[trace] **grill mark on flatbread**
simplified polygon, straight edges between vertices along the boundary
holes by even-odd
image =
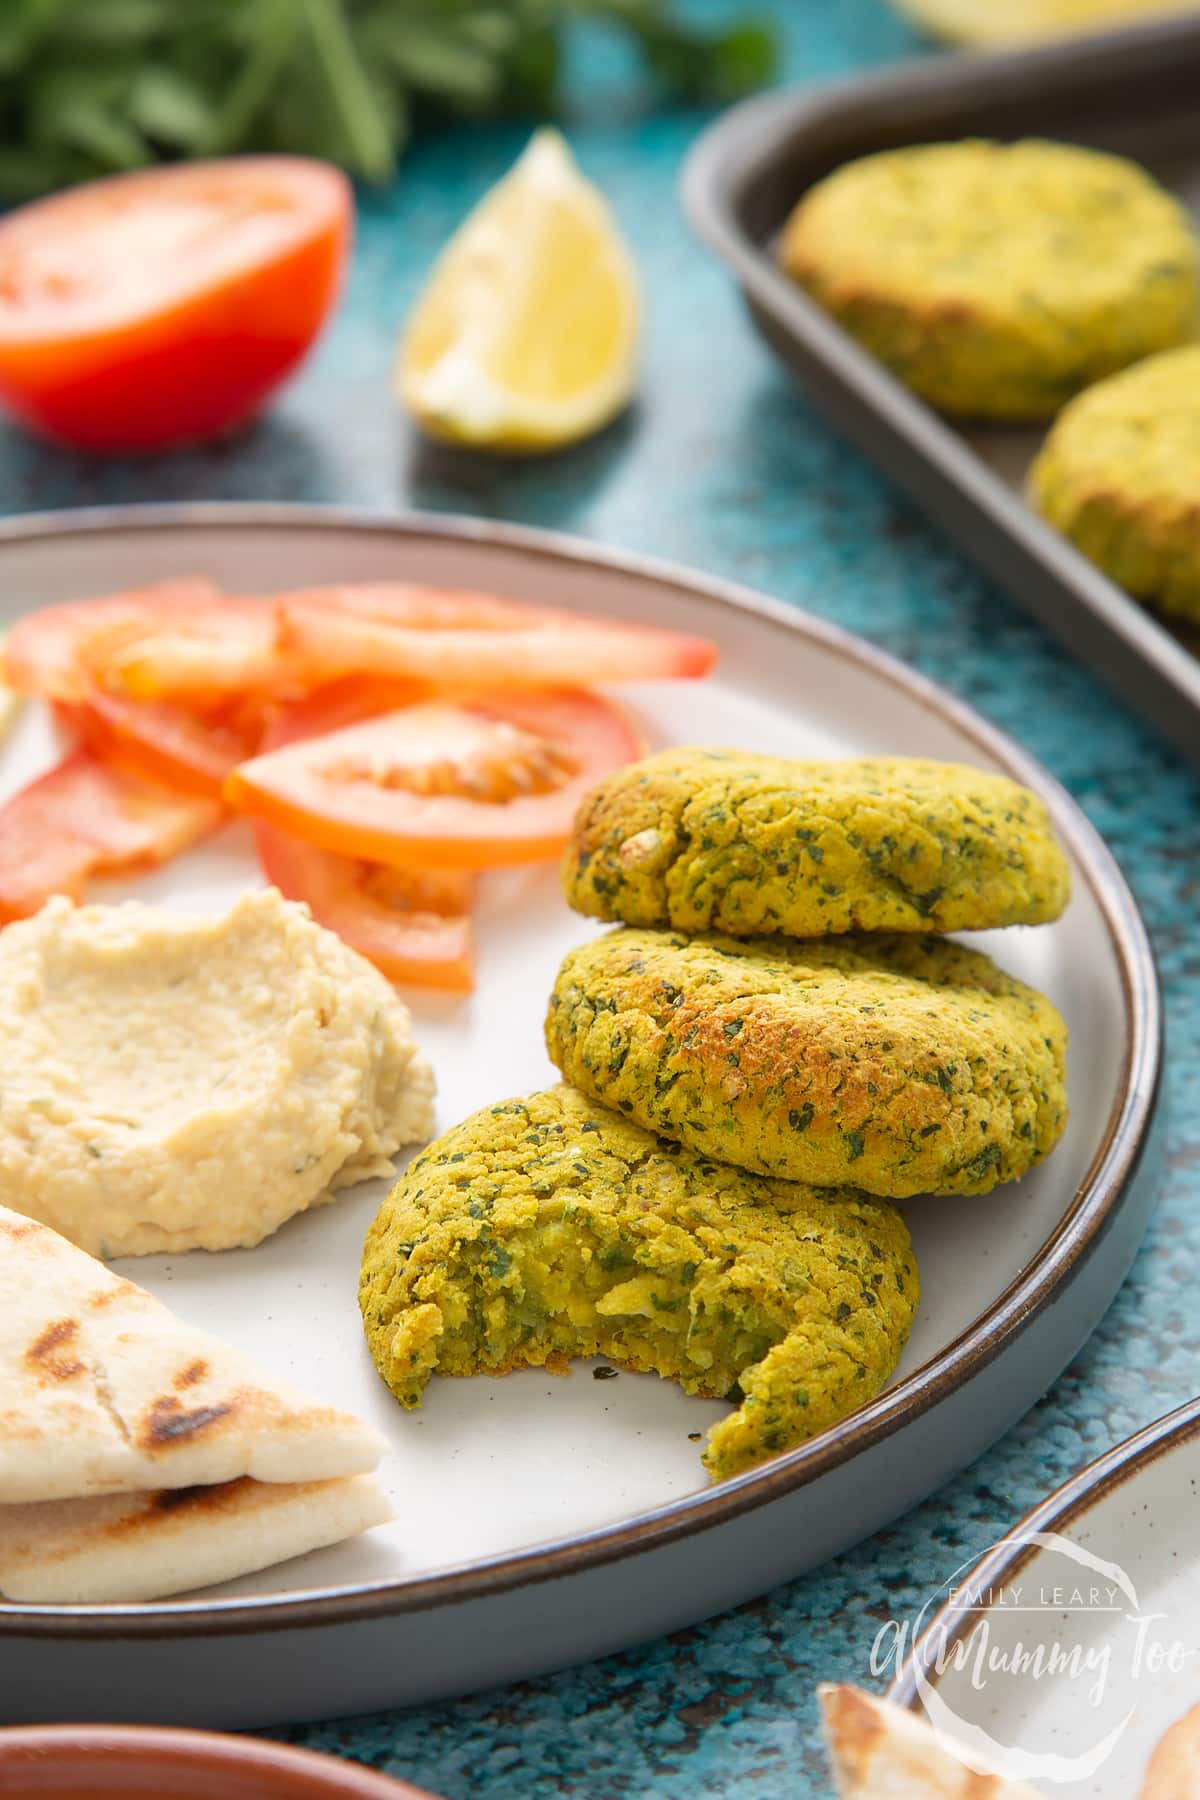
[[[205,1493],[205,1489],[199,1485],[175,1490],[161,1490],[152,1496],[151,1504],[156,1511],[168,1512],[177,1510],[195,1502],[197,1498]],[[210,1494],[220,1490],[209,1489]]]
[[[248,1477],[240,1477],[228,1482],[210,1485],[196,1485],[179,1489],[164,1489],[148,1495],[148,1510],[163,1513],[176,1513],[186,1509],[198,1514],[220,1515],[239,1508],[244,1500],[253,1501],[261,1496],[264,1485]],[[321,1483],[288,1484],[291,1492],[320,1491]],[[131,1519],[128,1523],[136,1529],[138,1521]]]
[[[224,1483],[245,1476],[295,1489],[296,1478],[324,1481],[351,1479],[377,1463],[387,1446],[378,1433],[340,1409],[318,1403],[258,1370],[237,1349],[179,1320],[148,1292],[110,1272],[45,1226],[0,1206],[0,1555],[6,1530],[20,1522],[8,1507],[57,1503],[165,1488]],[[330,1501],[344,1493],[347,1518],[367,1504],[365,1488],[329,1490]],[[284,1518],[287,1496],[269,1503]],[[236,1516],[246,1526],[248,1501]]]
[[[111,1518],[104,1524],[103,1535],[111,1545],[124,1537],[143,1537],[155,1515],[189,1515],[189,1528],[208,1518],[216,1519],[240,1512],[245,1505],[253,1508],[269,1497],[269,1484],[262,1484],[249,1477],[240,1477],[224,1483],[154,1491],[128,1496],[129,1511],[126,1515]],[[326,1483],[288,1483],[286,1491],[289,1498],[309,1493],[318,1495]],[[53,1560],[54,1551],[52,1547],[42,1553],[48,1560]]]
[[[97,1400],[109,1417],[120,1436],[128,1446],[133,1447],[133,1439],[127,1422],[119,1409],[114,1392],[105,1370],[97,1363],[93,1368],[94,1384]]]
[[[26,1351],[25,1362],[38,1376],[56,1381],[66,1381],[86,1372],[89,1366],[72,1352],[79,1333],[78,1322],[70,1317],[54,1321],[45,1328]]]
[[[885,1734],[883,1721],[879,1711],[869,1703],[865,1695],[847,1685],[839,1690],[839,1702],[836,1714],[829,1719],[827,1726],[831,1740],[842,1763],[860,1778],[869,1766],[878,1742]]]
[[[840,1800],[885,1800],[886,1796],[918,1794],[925,1800],[1039,1800],[1034,1790],[1025,1784],[973,1769],[965,1759],[966,1752],[938,1735],[925,1720],[868,1693],[843,1684],[822,1684],[818,1689],[824,1732]]]
[[[27,1349],[24,1361],[39,1379],[66,1383],[82,1375],[90,1378],[98,1404],[102,1407],[125,1442],[131,1445],[132,1439],[127,1423],[119,1411],[109,1382],[102,1366],[82,1353],[77,1354],[80,1326],[77,1320],[69,1317],[51,1322]]]
[[[363,1475],[298,1483],[264,1484],[246,1476],[215,1485],[190,1485],[181,1489],[0,1505],[0,1594],[17,1601],[69,1604],[144,1601],[229,1580],[352,1536],[393,1516],[385,1495],[373,1477]]]
[[[140,1297],[143,1291],[138,1288],[136,1284],[123,1278],[114,1278],[113,1283],[90,1294],[85,1304],[92,1310],[101,1310],[121,1299],[126,1300],[134,1296]]]
[[[174,1395],[166,1395],[155,1400],[144,1417],[138,1436],[139,1443],[148,1450],[169,1448],[181,1442],[189,1442],[236,1411],[236,1403],[221,1403],[186,1411]]]

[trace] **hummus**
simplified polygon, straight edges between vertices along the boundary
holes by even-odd
[[[432,1132],[433,1073],[412,1039],[409,1012],[382,975],[295,904],[271,890],[246,895],[224,918],[190,918],[136,904],[76,907],[61,897],[0,933],[0,989],[6,1000],[0,1058],[0,1203],[44,1222],[94,1255],[108,1257],[256,1245],[295,1213],[328,1202],[337,1188],[390,1172],[393,1153]]]

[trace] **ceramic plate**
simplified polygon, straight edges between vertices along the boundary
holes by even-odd
[[[937,1612],[888,1696],[928,1716],[1012,1774],[1066,1796],[1127,1798],[1138,1793],[1154,1748],[1170,1726],[1200,1702],[1200,1544],[1195,1527],[1200,1486],[1200,1399],[1188,1403],[1094,1462],[1039,1506],[977,1565],[952,1577],[953,1597]]]
[[[1099,1319],[1132,1260],[1151,1206],[1161,1017],[1152,959],[1133,900],[1108,852],[1066,795],[1015,746],[950,697],[870,647],[792,609],[685,572],[511,527],[417,519],[394,523],[305,509],[207,507],[80,514],[13,522],[0,529],[1,591],[9,616],[50,601],[192,570],[243,592],[328,581],[405,577],[473,587],[706,633],[721,644],[720,673],[706,683],[638,687],[623,695],[651,744],[722,742],[806,756],[913,753],[1002,768],[1042,791],[1075,862],[1076,894],[1061,924],[979,941],[1056,1000],[1072,1027],[1072,1116],[1065,1140],[1042,1170],[985,1201],[919,1200],[908,1205],[926,1296],[895,1381],[871,1406],[797,1450],[714,1490],[706,1484],[695,1439],[722,1411],[650,1376],[596,1382],[582,1366],[567,1380],[527,1371],[500,1380],[434,1381],[420,1413],[402,1414],[374,1374],[361,1337],[354,1294],[360,1245],[383,1188],[366,1186],[291,1224],[255,1251],[139,1260],[122,1266],[186,1317],[233,1340],[269,1369],[374,1421],[393,1446],[382,1473],[397,1503],[397,1523],[357,1541],[192,1599],[133,1608],[0,1609],[0,1714],[238,1723],[341,1713],[444,1695],[596,1655],[689,1623],[810,1567],[894,1518],[977,1454],[1046,1389]],[[567,911],[550,868],[491,879],[481,913],[479,991],[468,1001],[412,996],[416,1031],[439,1073],[439,1124],[554,1078],[540,1040],[543,1009],[561,954],[594,928]],[[167,870],[105,891],[208,912],[257,879],[245,830],[237,827]],[[34,712],[0,754],[5,785],[25,780],[51,752],[47,724]]]

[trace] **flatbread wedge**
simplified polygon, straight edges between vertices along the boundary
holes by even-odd
[[[818,1689],[824,1734],[840,1800],[910,1800],[917,1794],[924,1800],[1040,1800],[1035,1790],[995,1774],[980,1773],[953,1754],[927,1723],[906,1710],[847,1684],[822,1684]]]
[[[243,1479],[214,1486],[0,1507],[0,1595],[12,1602],[85,1604],[147,1601],[233,1579],[352,1536],[391,1517],[391,1507],[373,1475],[362,1475],[326,1481],[272,1484]]]
[[[257,1370],[241,1352],[185,1323],[145,1290],[118,1276],[44,1225],[0,1207],[0,1504],[11,1504],[224,1483],[246,1476],[265,1483],[308,1483],[364,1473],[374,1468],[388,1447],[381,1435],[346,1412],[310,1399]]]
[[[1152,1756],[1141,1791],[1141,1800],[1193,1800],[1200,1792],[1200,1704],[1197,1704],[1173,1724],[1159,1742]]]

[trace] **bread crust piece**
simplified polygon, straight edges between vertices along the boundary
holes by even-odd
[[[985,956],[943,939],[892,934],[799,941],[773,937],[749,945],[730,937],[619,929],[568,953],[555,984],[546,1025],[548,1053],[568,1081],[644,1126],[702,1153],[751,1171],[829,1187],[850,1183],[872,1194],[900,1199],[918,1193],[981,1194],[1024,1173],[1056,1144],[1065,1123],[1065,1025],[1047,998],[1009,977]]]
[[[363,1474],[301,1483],[264,1483],[246,1477],[217,1485],[0,1506],[0,1595],[15,1602],[74,1605],[142,1602],[235,1579],[351,1537],[394,1516],[391,1505],[373,1475]]]
[[[1182,619],[1200,624],[1200,348],[1190,347],[1163,353],[1096,386],[1071,404],[1056,423],[1030,475],[1030,493],[1036,508],[1087,556],[1129,592]]]
[[[688,1393],[738,1397],[738,1409],[712,1429],[702,1457],[714,1479],[729,1476],[835,1423],[878,1392],[894,1368],[917,1308],[917,1270],[907,1229],[895,1208],[850,1189],[834,1193],[750,1175],[666,1143],[568,1087],[485,1108],[444,1134],[411,1165],[385,1200],[365,1242],[360,1297],[365,1333],[378,1370],[404,1406],[417,1406],[430,1374],[502,1373],[530,1364],[562,1370],[568,1357],[602,1354],[625,1366],[674,1378]]]
[[[265,1484],[319,1481],[366,1472],[375,1467],[388,1447],[380,1435],[361,1421],[264,1374],[232,1346],[182,1321],[154,1296],[95,1261],[48,1227],[0,1206],[0,1515],[10,1516],[11,1504],[48,1502],[223,1483],[248,1475]]]
[[[839,1800],[954,1800],[1040,1800],[1034,1789],[983,1770],[967,1748],[955,1745],[921,1716],[848,1684],[823,1684],[817,1688],[822,1724]]]
[[[731,749],[677,748],[661,752],[612,775],[581,806],[562,869],[566,898],[581,913],[635,925],[756,936],[779,932],[799,938],[851,931],[955,931],[1047,922],[1061,915],[1070,894],[1070,868],[1041,799],[1008,777],[969,767],[917,759],[886,758],[845,761],[802,761]]]
[[[1047,418],[1086,386],[1152,353],[1184,342],[1195,332],[1200,272],[1196,238],[1185,210],[1142,170],[1122,157],[1033,139],[1007,145],[978,140],[903,148],[851,162],[812,188],[795,209],[781,238],[781,265],[903,381],[945,413],[1013,421]]]
[[[1186,1800],[1200,1789],[1200,1704],[1196,1704],[1171,1726],[1157,1744],[1149,1764],[1139,1800]]]

